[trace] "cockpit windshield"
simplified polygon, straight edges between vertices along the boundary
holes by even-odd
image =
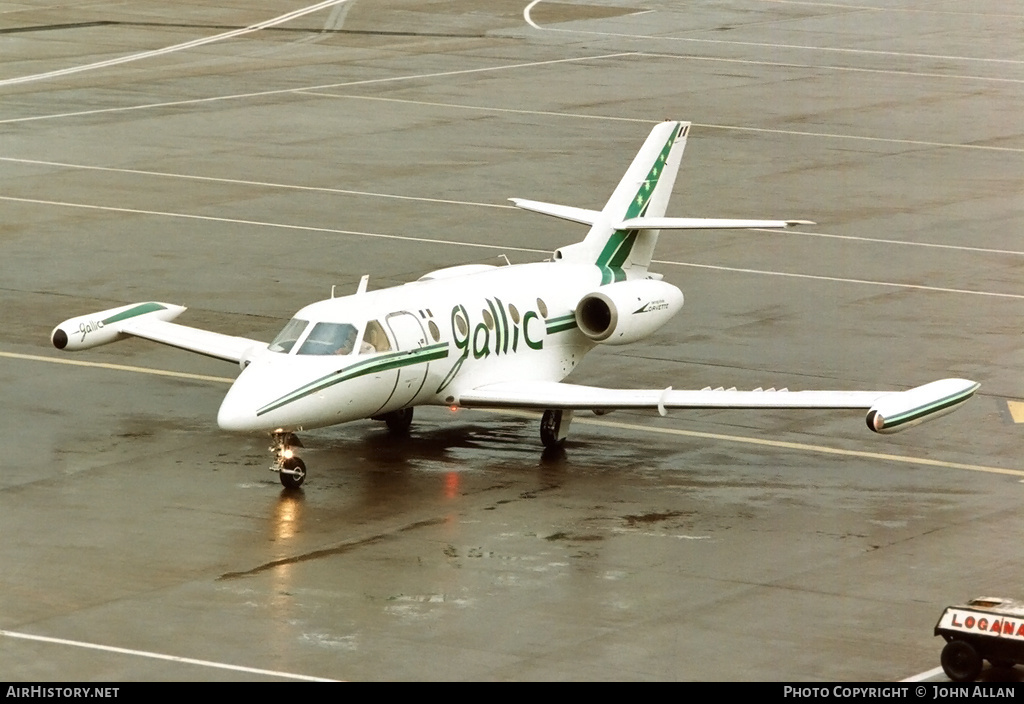
[[[271,352],[289,353],[308,325],[308,321],[295,318],[291,320],[277,336],[273,340],[268,347]]]
[[[288,322],[284,328],[268,346],[270,351],[284,354],[295,353],[302,355],[347,355],[358,349],[358,354],[372,354],[391,350],[392,346],[384,329],[378,321],[372,320],[364,326],[362,339],[358,344],[360,328],[348,323],[319,322],[314,324],[309,331],[310,321],[294,318]],[[296,353],[295,346],[301,339],[302,343]]]
[[[298,355],[347,355],[353,351],[357,339],[358,331],[354,325],[343,323],[332,323],[322,322],[316,324],[298,351]]]

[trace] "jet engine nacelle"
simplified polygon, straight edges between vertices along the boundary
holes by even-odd
[[[866,419],[867,425],[872,431],[885,434],[894,433],[928,420],[934,419],[950,413],[968,400],[980,386],[977,382],[963,379],[943,379],[904,391],[887,394],[878,399],[868,412]]]
[[[663,326],[682,308],[684,297],[680,289],[663,281],[648,279],[612,283],[586,295],[580,300],[575,309],[575,318],[581,332],[595,342],[615,345],[632,343],[648,336]]]
[[[127,305],[69,319],[59,324],[51,333],[51,340],[56,348],[70,350],[83,350],[114,342],[127,337],[120,332],[120,326],[127,323],[152,318],[167,321],[171,321],[187,309],[183,306],[154,302],[146,302]]]

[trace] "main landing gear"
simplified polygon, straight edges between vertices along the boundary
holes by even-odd
[[[393,433],[404,433],[408,431],[412,422],[414,409],[410,407],[386,413],[375,418],[385,422],[389,430]]]
[[[289,432],[276,432],[272,435],[274,444],[268,449],[275,454],[275,464],[269,469],[278,473],[281,483],[285,488],[294,489],[299,488],[304,482],[306,475],[306,467],[303,461],[297,455],[296,449],[303,447],[296,434]]]
[[[567,436],[573,415],[573,410],[552,410],[548,409],[543,413],[540,425],[540,433],[542,444],[548,449],[562,447]]]

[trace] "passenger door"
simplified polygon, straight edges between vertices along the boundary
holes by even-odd
[[[415,314],[405,311],[388,314],[385,321],[393,336],[398,350],[406,352],[415,350],[427,346],[427,336],[421,323]],[[392,397],[385,406],[390,410],[396,410],[409,404],[418,395],[426,380],[429,363],[419,362],[400,367],[396,386]]]

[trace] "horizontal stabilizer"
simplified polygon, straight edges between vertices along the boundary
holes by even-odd
[[[586,225],[593,225],[601,214],[597,211],[575,207],[517,198],[509,198],[512,203],[519,208]]]
[[[613,227],[618,230],[629,230],[652,229],[664,230],[679,229],[737,229],[760,228],[787,228],[798,225],[814,225],[814,222],[805,220],[758,220],[707,218],[636,217],[620,222]]]

